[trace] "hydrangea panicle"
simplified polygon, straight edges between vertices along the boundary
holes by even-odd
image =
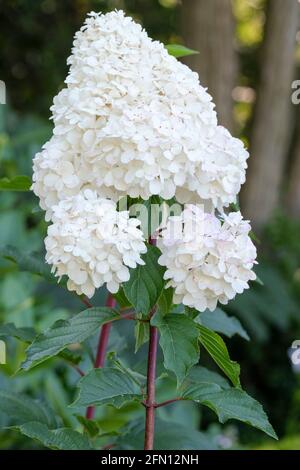
[[[244,181],[247,153],[240,142],[232,138],[228,132],[218,126],[212,98],[200,84],[198,75],[169,54],[161,42],[151,40],[141,27],[121,11],[114,11],[105,15],[90,13],[83,27],[76,33],[71,56],[67,59],[70,68],[65,87],[54,99],[52,109],[54,125],[54,136],[37,155],[34,162],[33,189],[50,219],[53,205],[87,187],[97,192],[100,197],[109,197],[116,201],[124,195],[146,199],[158,193],[164,200],[177,196],[180,201],[209,201],[215,208],[225,206],[234,201],[240,186]]]

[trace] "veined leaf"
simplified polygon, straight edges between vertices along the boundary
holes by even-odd
[[[200,336],[199,338],[201,343],[213,359],[217,364],[223,371],[231,381],[233,385],[239,387],[240,385],[239,376],[240,372],[240,368],[239,364],[231,360],[226,346],[222,338],[216,333],[201,325],[197,325],[200,331]]]
[[[23,342],[27,343],[31,343],[34,339],[36,335],[36,331],[32,328],[28,327],[22,327],[18,328],[12,323],[8,323],[0,326],[0,337],[13,337]],[[73,364],[79,364],[82,358],[81,355],[74,351],[69,350],[65,349],[58,354],[58,356],[67,361]]]
[[[50,428],[56,428],[58,424],[57,418],[54,413],[46,404],[28,397],[25,395],[16,393],[11,390],[2,390],[0,392],[0,411],[10,419],[12,425],[21,425],[30,421],[36,421],[45,425]]]
[[[27,356],[20,368],[27,370],[51,357],[56,355],[70,344],[79,343],[85,340],[96,332],[103,324],[116,320],[120,318],[119,314],[115,310],[106,307],[90,308],[67,320],[60,320],[54,323],[45,333],[38,335],[26,351]]]
[[[227,389],[230,388],[229,382],[223,377],[219,374],[204,367],[196,365],[190,371],[187,377],[186,382],[188,384],[198,384],[205,383],[216,384],[223,389]]]
[[[158,303],[158,311],[163,315],[170,313],[172,306],[174,290],[171,286],[167,289],[163,289],[157,303]]]
[[[37,255],[36,253],[25,253],[21,252],[18,248],[8,245],[0,248],[0,256],[13,262],[17,264],[20,270],[21,271],[30,272],[34,274],[40,275],[48,281],[57,284],[57,278],[52,274],[48,265],[43,260],[39,259],[41,255]]]
[[[15,176],[10,179],[6,177],[0,179],[0,191],[29,191],[32,183],[30,178],[28,176],[22,175],[17,175],[19,176]]]
[[[160,338],[159,342],[163,352],[165,368],[171,371],[176,375],[178,384],[180,384],[184,379],[192,366],[198,362],[199,358],[199,351],[198,338],[199,334],[197,326],[190,318],[183,314],[172,314],[163,316],[159,314],[155,314],[151,321],[151,324],[157,327],[160,334]]]
[[[227,390],[222,390],[219,386],[215,384],[215,389],[217,386],[220,390],[213,390],[212,384],[202,384],[194,384],[188,387],[183,393],[183,398],[195,401],[212,409],[217,415],[221,423],[223,423],[230,419],[235,419],[246,423],[261,430],[270,436],[276,439],[277,437],[275,432],[270,424],[266,415],[261,405],[254,399],[245,392],[241,390],[232,388]]]
[[[126,296],[135,309],[137,313],[141,313],[147,315],[151,309],[156,303],[161,293],[164,286],[163,276],[166,269],[158,264],[158,259],[161,253],[157,247],[148,244],[147,251],[142,257],[145,263],[144,267],[140,265],[134,269],[131,270],[129,281],[123,284],[123,288]]]
[[[84,406],[109,404],[119,409],[126,402],[134,400],[141,400],[142,396],[141,391],[136,382],[132,379],[131,375],[123,372],[116,368],[106,367],[107,368],[95,369],[91,371],[79,381],[78,386],[79,390],[79,394],[76,400],[71,406]]]
[[[38,422],[28,422],[16,427],[22,434],[40,442],[46,447],[58,450],[92,450],[91,444],[86,436],[70,428],[49,429],[45,424]]]
[[[188,48],[183,45],[173,44],[169,44],[165,46],[168,51],[169,54],[177,58],[188,56],[192,55],[199,54],[199,52]]]

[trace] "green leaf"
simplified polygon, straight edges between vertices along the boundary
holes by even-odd
[[[199,54],[199,52],[195,50],[190,49],[182,45],[174,44],[169,44],[165,46],[168,51],[169,54],[177,58],[188,56],[192,55]]]
[[[239,387],[240,385],[239,376],[240,372],[240,368],[239,364],[231,360],[226,346],[222,338],[216,333],[201,325],[197,325],[200,331],[200,335],[199,339],[201,343],[213,359],[217,364],[223,371],[231,381],[233,385]]]
[[[82,425],[84,429],[88,434],[91,438],[98,436],[101,431],[98,422],[92,419],[88,419],[80,415],[77,415],[76,417],[79,423]]]
[[[148,342],[149,338],[149,323],[147,322],[137,321],[136,320],[134,334],[135,332],[135,353],[139,350],[141,346],[147,342]]]
[[[75,351],[73,351],[69,349],[63,349],[57,356],[72,364],[77,365],[81,362],[82,358],[82,355]]]
[[[161,223],[162,221],[162,201],[159,195],[152,195],[148,200],[144,200],[140,198],[135,201],[135,203],[130,206],[130,215],[137,218],[141,221],[141,229],[146,239],[153,235]]]
[[[45,424],[38,422],[29,422],[14,428],[18,429],[23,434],[42,443],[46,447],[58,450],[93,450],[87,437],[70,428],[49,429]]]
[[[19,175],[10,179],[6,177],[0,179],[0,191],[29,191],[32,183],[30,178],[27,176],[23,175]]]
[[[140,389],[145,386],[147,381],[147,377],[136,371],[124,365],[117,356],[115,352],[111,351],[113,352],[108,353],[107,356],[107,361],[108,367],[112,368],[117,369],[122,373],[129,376],[136,383],[139,388]]]
[[[109,404],[119,409],[126,402],[134,400],[141,400],[142,398],[140,389],[137,384],[132,378],[130,374],[125,373],[116,368],[106,367],[107,368],[95,369],[91,371],[79,381],[78,385],[79,391],[78,397],[71,406],[84,406]]]
[[[154,450],[216,450],[217,447],[214,441],[211,437],[204,433],[178,423],[164,421],[163,419],[156,418],[155,423]],[[125,429],[124,432],[116,442],[116,446],[117,450],[143,450],[144,441],[144,420],[136,420],[128,425]]]
[[[117,301],[120,307],[125,308],[130,307],[131,305],[129,301],[126,296],[122,287],[120,287],[118,292],[114,294],[113,295],[113,296]]]
[[[58,283],[57,278],[52,274],[48,265],[44,261],[39,259],[41,255],[34,253],[24,253],[15,247],[8,245],[0,248],[0,256],[13,262],[17,264],[20,271],[30,272],[41,276],[51,283]]]
[[[157,314],[151,319],[151,324],[159,329],[160,337],[159,342],[163,352],[164,358],[164,365],[166,369],[172,371],[176,375],[178,384],[180,384],[184,379],[192,366],[198,362],[199,358],[199,351],[198,338],[199,334],[197,326],[190,318],[183,314],[172,314],[164,316]]]
[[[47,330],[42,334],[38,335],[32,343],[26,350],[27,356],[24,362],[22,363],[21,368],[27,370],[48,359],[56,355],[70,344],[79,343],[85,340],[96,332],[103,324],[116,320],[120,318],[119,314],[115,310],[105,307],[90,308],[67,320],[60,320],[56,322]]]
[[[17,328],[14,323],[9,323],[0,326],[0,337],[13,337],[21,341],[30,343],[34,338],[36,334],[34,329],[29,327],[27,327]]]
[[[200,316],[199,311],[198,311],[194,308],[193,308],[186,306],[185,305],[184,311],[186,315],[190,318],[194,320],[195,319]]]
[[[163,315],[170,313],[172,306],[174,290],[171,286],[167,289],[163,289],[163,290],[158,300],[158,311]]]
[[[236,334],[249,341],[249,336],[237,318],[228,316],[226,313],[219,308],[217,308],[214,312],[206,311],[204,313],[200,314],[198,318],[201,324],[207,328],[219,333],[226,335],[230,338]]]
[[[236,389],[221,390],[220,386],[214,385],[220,389],[213,391],[211,383],[210,388],[205,384],[201,384],[193,384],[186,389],[183,394],[183,398],[195,401],[212,409],[217,415],[221,423],[223,423],[230,419],[235,419],[246,423],[261,430],[270,436],[276,439],[277,437],[275,432],[270,424],[266,415],[261,405],[244,391]]]
[[[191,369],[187,378],[186,383],[190,384],[197,383],[197,384],[204,383],[210,383],[219,385],[222,389],[226,389],[231,388],[227,380],[219,374],[204,367],[200,366],[196,366]]]
[[[37,421],[51,428],[57,428],[58,422],[54,413],[46,404],[28,397],[26,395],[18,394],[10,390],[0,390],[0,412],[7,416],[12,424],[13,425],[22,425],[27,422],[32,421]]]
[[[141,256],[145,263],[144,267],[140,265],[136,268],[131,270],[129,281],[123,284],[123,288],[126,296],[134,307],[137,313],[141,313],[147,315],[156,303],[161,293],[164,286],[163,276],[166,269],[158,264],[158,259],[161,255],[160,250],[156,247],[151,245],[147,245],[147,253]]]

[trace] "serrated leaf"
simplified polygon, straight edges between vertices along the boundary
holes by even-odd
[[[171,371],[176,375],[178,384],[180,384],[184,379],[192,366],[198,362],[199,358],[199,351],[198,338],[199,334],[197,326],[193,321],[185,315],[181,314],[172,314],[164,316],[157,314],[152,317],[151,324],[159,329],[160,336],[159,343],[162,349],[164,358],[164,365],[166,369]]]
[[[246,423],[261,430],[270,436],[276,439],[277,437],[275,432],[270,424],[266,415],[261,405],[244,391],[236,389],[221,390],[219,386],[215,384],[215,387],[219,387],[219,390],[213,391],[210,384],[210,388],[205,384],[193,384],[186,389],[182,395],[183,398],[195,401],[212,409],[217,415],[221,423],[223,423],[230,419],[235,419]]]
[[[192,55],[199,54],[199,52],[195,50],[188,48],[183,45],[175,44],[169,44],[165,46],[168,51],[169,54],[177,58],[188,56]]]
[[[78,383],[79,393],[77,398],[71,406],[93,406],[109,404],[119,409],[126,402],[134,400],[141,400],[142,397],[140,389],[137,384],[130,375],[123,372],[116,368],[106,367],[107,368],[95,369],[84,376]]]
[[[58,422],[54,413],[46,404],[22,394],[18,394],[10,390],[0,390],[0,411],[8,417],[12,425],[22,425],[27,422],[32,421],[37,421],[51,428],[57,428]]]
[[[9,245],[0,247],[0,256],[13,262],[17,264],[20,271],[30,272],[41,276],[48,281],[52,283],[57,283],[57,278],[52,274],[48,265],[44,261],[39,258],[42,256],[35,253],[23,253],[17,248]]]
[[[19,175],[11,178],[10,179],[6,177],[0,179],[0,191],[29,191],[32,183],[31,179],[27,176],[23,175]]]
[[[147,315],[156,303],[161,293],[164,286],[164,281],[163,276],[166,269],[158,264],[158,259],[161,254],[159,249],[155,246],[151,245],[147,245],[147,252],[142,257],[145,263],[144,267],[140,265],[134,269],[131,270],[129,281],[123,284],[123,288],[126,296],[135,309],[137,313],[141,313]]]
[[[201,325],[198,326],[200,333],[199,339],[201,343],[216,363],[231,381],[233,385],[239,387],[240,385],[239,375],[240,373],[240,368],[239,364],[231,360],[226,346],[222,338],[216,333]]]
[[[206,311],[199,315],[199,320],[203,326],[210,329],[214,331],[225,335],[230,338],[236,334],[247,340],[251,339],[250,338],[238,319],[232,316],[229,316],[223,311],[218,307],[214,312]]]
[[[170,313],[172,307],[174,290],[171,286],[167,289],[163,289],[163,290],[158,300],[158,311],[163,315]]]
[[[71,344],[82,342],[92,335],[104,324],[120,318],[119,314],[115,310],[105,307],[90,308],[67,320],[60,320],[54,323],[45,333],[38,335],[26,351],[27,355],[25,361],[22,363],[21,368],[27,370],[56,355],[65,348]]]
[[[16,327],[14,323],[9,323],[0,326],[0,337],[13,337],[20,340],[21,341],[26,342],[32,342],[36,334],[34,329],[29,327],[22,327],[20,328]]]
[[[27,327],[18,328],[12,323],[0,326],[0,337],[13,337],[17,339],[26,343],[30,343],[35,339],[36,333],[33,328]],[[71,363],[76,365],[80,363],[83,357],[77,352],[66,349],[57,354],[59,357]]]
[[[46,447],[58,450],[92,450],[92,447],[87,437],[70,428],[49,429],[45,424],[38,422],[29,422],[16,427],[22,434],[40,442]]]
[[[217,448],[216,444],[210,436],[204,433],[178,423],[168,422],[158,418],[155,421],[154,450],[216,450]],[[144,420],[136,420],[135,422],[131,423],[126,427],[122,436],[115,442],[117,450],[142,450],[144,443]]]

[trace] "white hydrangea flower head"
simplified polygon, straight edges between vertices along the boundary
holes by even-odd
[[[212,137],[201,143],[195,154],[197,161],[193,174],[189,175],[186,187],[177,189],[177,197],[178,201],[184,203],[189,202],[197,204],[199,201],[208,202],[212,202],[210,207],[217,208],[222,212],[223,208],[236,201],[236,195],[240,192],[241,186],[245,181],[245,175],[249,154],[245,148],[242,141],[231,136],[230,132],[222,126],[217,126]]]
[[[106,283],[108,290],[113,293],[118,291],[120,283],[128,281],[130,276],[129,269],[145,263],[140,256],[147,251],[142,231],[138,228],[140,221],[134,218],[129,218],[129,213],[125,211],[118,212],[113,201],[100,198],[95,191],[87,189],[78,194],[61,201],[53,207],[52,224],[48,228],[48,233],[45,240],[46,252],[46,262],[52,265],[52,271],[57,277],[68,276],[67,286],[69,290],[74,291],[79,295],[84,294],[89,298],[93,296],[96,289]]]
[[[224,216],[222,221],[214,215],[204,212],[203,206],[187,205],[180,216],[169,217],[168,221],[157,243],[162,252],[158,263],[166,267],[165,278],[169,280],[167,286],[172,286],[175,290],[174,301],[196,309],[201,312],[207,309],[214,311],[218,302],[224,304],[249,287],[248,282],[257,278],[252,268],[256,262],[256,249],[249,235],[250,229],[249,223],[243,220],[240,212],[234,212]]]
[[[51,220],[52,210],[53,206],[57,205],[59,201],[71,196],[77,195],[83,186],[82,180],[84,174],[86,182],[92,178],[88,177],[92,174],[93,168],[79,158],[74,158],[74,154],[68,141],[53,136],[44,146],[42,152],[36,154],[33,163],[33,191],[39,196],[41,208],[46,211],[46,220]],[[107,187],[101,191],[102,197],[112,198],[113,193]],[[85,184],[84,188],[92,188],[90,184]]]
[[[218,126],[212,98],[200,84],[198,75],[169,54],[161,42],[151,40],[141,27],[121,11],[114,11],[105,15],[90,13],[83,27],[76,33],[71,56],[68,60],[70,70],[65,82],[66,86],[54,99],[52,109],[54,124],[53,138],[36,157],[34,163],[33,190],[40,197],[42,207],[48,211],[47,216],[51,217],[52,205],[86,187],[96,191],[100,197],[109,197],[116,201],[121,196],[141,197],[147,199],[156,193],[166,200],[176,195],[182,203],[196,198],[197,202],[205,200],[219,207],[233,202],[244,178],[247,154],[242,145],[226,131]]]

